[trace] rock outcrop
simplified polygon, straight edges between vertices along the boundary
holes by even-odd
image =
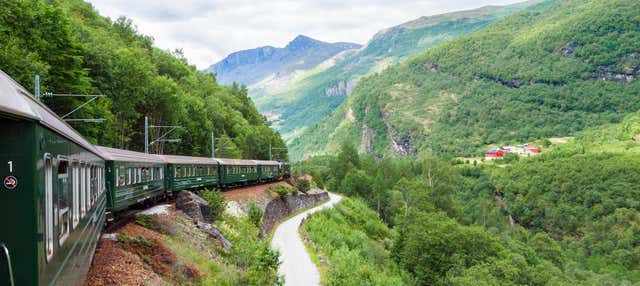
[[[199,229],[206,233],[211,237],[215,239],[220,242],[221,246],[225,249],[229,249],[233,246],[232,245],[224,236],[220,231],[218,228],[211,224],[210,223],[198,222],[197,225]]]
[[[260,236],[263,237],[269,234],[275,225],[281,220],[299,211],[319,204],[329,200],[329,196],[327,192],[315,190],[311,190],[308,194],[294,194],[290,195],[285,199],[277,198],[268,203],[262,218],[262,224],[260,227]]]
[[[200,197],[193,193],[185,190],[178,192],[176,200],[176,207],[193,219],[196,223],[201,221],[208,222],[212,221],[212,216],[211,209],[206,201]]]
[[[210,223],[212,220],[212,214],[211,209],[205,200],[193,193],[185,190],[179,192],[176,201],[176,208],[180,210],[192,219],[199,229],[208,234],[212,238],[220,242],[221,246],[226,249],[232,248],[232,244],[228,241],[216,226]]]

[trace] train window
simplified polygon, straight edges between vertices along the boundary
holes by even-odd
[[[95,178],[96,180],[95,170],[95,166],[90,166],[89,169],[89,179],[90,177],[89,184],[89,197],[90,205],[93,205],[95,200],[96,183]]]
[[[163,169],[162,167],[158,167],[160,179],[161,181],[163,178]]]
[[[99,175],[100,181],[100,187],[101,189],[100,194],[104,193],[105,189],[106,191],[105,173],[105,169],[104,167],[100,167],[100,177]]]
[[[142,175],[141,176],[141,181],[144,182],[148,182],[149,180],[149,169],[145,167],[146,168],[141,168]]]
[[[126,182],[126,171],[124,167],[125,166],[118,166],[116,169],[116,176],[117,180],[116,182],[116,186],[124,186]]]
[[[87,164],[85,168],[85,195],[86,210],[88,213],[91,208],[91,176],[90,169],[91,171],[91,166]]]
[[[80,168],[80,177],[79,175],[80,180],[79,185],[80,183],[80,201],[81,217],[84,217],[86,213],[87,209],[86,208],[86,199],[87,201],[86,194],[86,179],[87,181],[86,175],[85,168],[86,170],[86,165],[81,163]]]
[[[68,161],[61,160],[58,165],[57,173],[58,185],[58,208],[59,232],[59,236],[58,238],[59,244],[61,247],[68,237],[69,233],[70,225],[70,206],[68,180],[69,176],[68,171]]]
[[[78,162],[73,162],[72,169],[72,186],[73,192],[72,196],[73,206],[72,214],[73,218],[73,228],[75,228],[79,222],[80,218],[80,194],[79,190],[80,186],[80,182],[79,169]]]
[[[45,187],[45,207],[44,211],[45,217],[45,237],[46,244],[45,248],[46,254],[46,259],[48,263],[52,258],[54,249],[53,234],[53,186],[52,159],[46,154],[45,161],[44,179],[45,181],[44,185]]]
[[[155,172],[155,168],[150,168],[149,171],[150,173],[148,181],[153,181],[157,179],[156,176],[157,176]]]
[[[92,182],[92,206],[97,201],[98,187],[98,167],[96,166],[92,166],[91,170],[93,171],[91,172],[93,177]]]
[[[126,185],[132,184],[131,183],[131,170],[130,168],[126,168]]]

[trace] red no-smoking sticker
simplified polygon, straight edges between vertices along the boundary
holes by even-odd
[[[16,177],[12,176],[8,176],[4,178],[3,183],[4,187],[9,190],[11,190],[15,189],[18,185],[18,181]]]

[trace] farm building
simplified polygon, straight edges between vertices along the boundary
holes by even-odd
[[[485,152],[485,159],[488,160],[501,159],[503,158],[505,153],[502,149],[496,148],[492,149],[491,149]]]

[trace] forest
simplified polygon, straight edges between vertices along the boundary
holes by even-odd
[[[214,75],[201,72],[188,63],[181,50],[167,51],[154,47],[154,38],[138,33],[132,20],[122,17],[114,20],[100,16],[90,4],[80,0],[0,0],[0,69],[33,93],[35,75],[40,75],[41,93],[66,94],[97,94],[106,95],[74,113],[70,118],[83,119],[104,118],[102,123],[70,122],[73,127],[95,144],[138,151],[142,151],[144,146],[144,117],[148,116],[150,125],[181,126],[166,138],[181,139],[179,143],[160,142],[151,146],[151,152],[156,153],[207,156],[211,155],[211,134],[216,135],[216,157],[269,159],[269,143],[275,148],[287,148],[278,134],[270,129],[264,117],[257,111],[244,86],[234,85],[228,87],[218,85]],[[44,97],[43,101],[55,112],[61,116],[90,98]],[[287,150],[275,149],[274,159],[287,159]],[[158,138],[167,130],[155,129],[150,130],[151,139]]]
[[[640,239],[638,188],[640,161],[636,154],[589,152],[577,141],[541,156],[496,164],[472,164],[421,154],[417,158],[377,159],[359,154],[353,144],[345,143],[335,157],[316,157],[303,162],[300,169],[325,179],[328,188],[350,197],[335,208],[310,216],[304,227],[330,262],[325,279],[329,285],[350,285],[354,281],[366,281],[366,285],[631,285],[640,282]],[[345,275],[345,271],[353,271],[352,275]]]
[[[640,24],[638,14],[640,2],[632,0],[596,1],[575,0],[563,1],[542,1],[542,2],[487,26],[477,31],[437,45],[398,65],[392,66],[379,73],[360,80],[352,95],[327,119],[310,127],[301,137],[290,145],[294,157],[333,153],[344,140],[352,141],[360,151],[383,156],[403,155],[391,147],[394,143],[404,145],[407,152],[413,155],[427,150],[443,156],[477,156],[490,145],[511,142],[523,142],[550,137],[573,136],[583,130],[606,124],[619,123],[626,116],[640,109],[638,102],[640,79]]]

